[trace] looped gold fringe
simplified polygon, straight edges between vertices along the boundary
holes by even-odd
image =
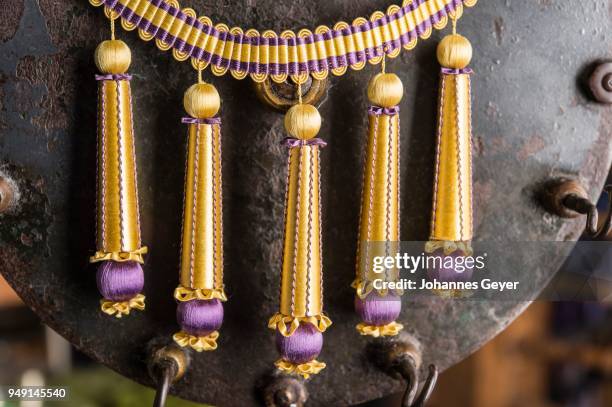
[[[142,255],[148,253],[148,248],[145,246],[136,250],[128,252],[113,252],[97,251],[94,255],[90,257],[90,263],[112,260],[118,262],[135,261],[141,264],[145,263]]]
[[[461,250],[465,255],[470,256],[473,254],[473,249],[469,241],[464,242],[460,241],[455,242],[451,241],[433,240],[427,242],[424,249],[426,253],[432,253],[439,249],[443,249],[444,255],[449,255],[458,250]]]
[[[268,323],[268,328],[278,330],[283,336],[288,337],[292,335],[297,329],[301,323],[311,323],[315,328],[321,332],[324,332],[328,327],[332,325],[332,321],[324,313],[316,316],[311,316],[299,317],[287,316],[280,313],[275,313],[270,319]]]
[[[174,290],[174,298],[179,301],[183,302],[192,300],[196,299],[201,300],[208,300],[216,298],[222,301],[227,301],[226,295],[223,289],[195,289],[179,286]]]
[[[362,299],[364,299],[373,291],[377,292],[378,296],[384,297],[390,293],[394,295],[399,296],[403,295],[404,291],[403,289],[396,289],[390,290],[386,288],[382,289],[375,289],[373,285],[373,281],[364,281],[357,277],[351,284],[351,285],[356,291],[357,296]]]
[[[357,331],[362,335],[366,336],[378,337],[393,336],[398,335],[401,330],[403,329],[403,325],[394,321],[386,325],[379,326],[369,325],[365,323],[359,323],[356,327]]]
[[[304,379],[308,379],[312,375],[317,374],[327,366],[324,362],[320,362],[316,360],[301,364],[295,364],[290,362],[283,359],[280,359],[275,362],[275,366],[280,370],[286,373],[291,374],[301,375]]]
[[[205,336],[197,336],[191,335],[183,331],[179,331],[173,335],[173,339],[179,346],[184,347],[190,347],[198,352],[207,351],[211,351],[217,349],[217,343],[216,341],[219,336],[219,332],[215,331]]]
[[[131,309],[144,310],[145,308],[145,297],[143,294],[139,294],[129,300],[121,302],[116,302],[104,299],[100,300],[101,310],[105,313],[109,315],[114,315],[118,318],[120,318],[124,315],[129,315]]]

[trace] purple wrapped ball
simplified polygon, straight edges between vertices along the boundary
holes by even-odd
[[[276,346],[279,353],[283,359],[295,364],[301,364],[306,363],[316,358],[321,352],[323,344],[323,335],[311,323],[302,323],[291,336],[287,337],[283,336],[280,332],[276,331]]]
[[[209,300],[198,300],[182,301],[178,303],[177,310],[177,321],[183,331],[191,335],[198,336],[205,336],[217,330],[221,327],[223,320],[224,312],[222,303],[217,299]]]
[[[470,281],[472,277],[474,269],[474,263],[466,264],[464,259],[466,255],[463,251],[457,250],[451,254],[445,255],[442,250],[438,250],[431,255],[433,256],[438,256],[441,260],[441,267],[432,268],[427,270],[427,276],[430,281],[435,280],[433,279],[443,282],[463,282]]]
[[[354,306],[356,312],[364,323],[374,326],[381,326],[386,325],[394,321],[399,317],[401,310],[401,298],[390,293],[384,297],[380,296],[377,292],[373,291],[365,299],[361,299],[359,296],[355,296]]]
[[[141,266],[138,262],[132,261],[121,262],[109,261],[104,261],[99,265],[96,275],[98,290],[105,299],[112,301],[125,301],[131,299],[141,292],[144,286],[144,274]]]

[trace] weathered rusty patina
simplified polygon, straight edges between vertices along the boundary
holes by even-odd
[[[95,167],[96,89],[93,52],[98,42],[108,37],[108,21],[84,0],[22,0],[0,8],[3,22],[0,32],[0,175],[15,182],[19,195],[17,205],[0,215],[0,271],[41,318],[91,357],[144,384],[152,384],[146,365],[146,343],[159,336],[169,337],[175,330],[173,290],[177,282],[183,178],[186,135],[181,123],[183,91],[193,82],[195,73],[188,64],[180,64],[131,33],[119,33],[133,51],[133,95],[143,239],[151,244],[145,268],[148,305],[145,313],[111,321],[99,313],[94,270],[86,263],[95,238]],[[458,27],[476,48],[473,63],[475,240],[503,236],[510,240],[576,240],[585,221],[558,219],[541,209],[534,197],[543,182],[556,177],[579,178],[591,198],[598,196],[611,162],[612,107],[593,103],[587,84],[594,63],[611,55],[609,0],[590,0],[578,7],[545,1],[513,2],[487,0],[465,14]],[[282,115],[258,101],[249,81],[210,77],[223,97],[225,230],[227,308],[218,350],[214,354],[196,355],[183,379],[173,385],[173,394],[222,406],[251,406],[261,401],[254,390],[275,357],[273,338],[264,324],[278,306],[279,267],[281,262],[286,150],[278,143],[284,136]],[[310,405],[349,405],[403,390],[405,383],[390,378],[367,359],[365,340],[354,332],[352,280],[363,161],[361,154],[367,119],[365,114],[367,81],[379,67],[330,78],[330,89],[319,105],[324,121],[321,135],[330,143],[321,156],[326,310],[337,323],[329,330],[322,356],[329,368],[308,383]],[[426,240],[428,233],[435,146],[436,105],[439,68],[435,56],[436,43],[446,32],[437,32],[412,51],[386,63],[401,78],[407,90],[402,103],[402,237],[406,240]],[[442,370],[467,356],[510,323],[527,305],[523,303],[451,302],[439,299],[415,302],[406,296],[400,321],[423,345],[423,367],[435,362]],[[230,25],[275,29],[311,27],[368,14],[389,4],[388,0],[333,0],[181,1]],[[558,268],[567,252],[538,254],[533,291],[539,291]],[[516,267],[518,260],[508,254],[507,268]]]

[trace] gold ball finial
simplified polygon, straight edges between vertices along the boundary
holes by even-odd
[[[319,132],[321,125],[321,117],[317,109],[313,105],[307,104],[298,104],[291,107],[287,112],[285,116],[284,122],[286,130],[290,135],[298,139],[305,140],[314,138]]]
[[[95,51],[94,57],[96,66],[101,73],[108,74],[123,74],[127,72],[131,63],[131,52],[126,43],[120,40],[105,40],[99,44]]]
[[[367,92],[368,98],[372,104],[380,107],[387,108],[398,105],[402,98],[403,94],[403,85],[399,77],[392,73],[379,73],[372,78],[369,83]]]
[[[457,69],[462,69],[468,66],[472,57],[472,47],[468,39],[458,34],[452,34],[444,37],[437,47],[437,57],[440,65],[446,68]]]
[[[191,86],[185,93],[183,103],[184,101],[184,108],[190,116],[200,119],[209,118],[213,117],[220,110],[220,97],[218,92],[213,85],[206,83],[198,83]]]

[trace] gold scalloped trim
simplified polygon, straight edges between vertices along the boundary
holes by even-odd
[[[304,379],[308,379],[312,375],[317,374],[327,366],[324,362],[320,362],[316,360],[301,364],[295,364],[290,362],[283,359],[280,359],[275,362],[277,369],[288,374],[293,374],[302,376]]]
[[[379,296],[384,297],[390,294],[398,296],[402,296],[405,290],[401,289],[396,289],[390,290],[385,288],[383,289],[378,289],[374,288],[373,281],[364,281],[359,278],[357,278],[351,283],[351,287],[356,290],[356,294],[359,298],[364,299],[374,290]]]
[[[275,313],[270,319],[268,323],[268,327],[279,331],[285,337],[291,336],[297,329],[301,323],[311,323],[315,328],[321,332],[324,332],[328,327],[332,325],[332,320],[324,314],[318,315],[316,316],[300,317],[287,316],[280,313]]]
[[[129,300],[121,302],[110,301],[105,299],[100,300],[101,310],[105,313],[112,316],[113,314],[116,318],[120,318],[125,315],[129,315],[129,314],[132,309],[141,310],[141,311],[145,309],[145,297],[143,294],[139,294]]]
[[[219,336],[219,332],[215,331],[205,336],[197,336],[191,335],[183,331],[179,331],[173,335],[173,339],[179,346],[184,347],[189,347],[198,352],[217,350],[217,340]]]
[[[467,256],[473,255],[473,249],[469,241],[463,242],[444,241],[432,240],[433,241],[428,241],[425,245],[424,251],[427,253],[433,253],[442,248],[445,255],[449,255],[458,250],[460,250]]]
[[[179,301],[183,302],[197,299],[198,300],[205,300],[218,299],[222,301],[227,301],[226,295],[223,289],[195,289],[179,286],[174,290],[174,298]]]
[[[370,325],[362,322],[357,325],[356,328],[359,333],[364,336],[380,337],[391,336],[396,336],[403,329],[403,325],[394,321],[388,324],[380,326]]]
[[[390,35],[406,34],[409,24],[402,19],[397,19],[383,28],[380,33],[364,32],[358,31],[357,41],[351,35],[340,41],[332,41],[332,50],[356,50],[359,43],[370,48],[381,48]],[[228,31],[234,33],[244,33],[248,36],[260,36],[259,31],[252,29],[244,30],[239,27],[230,28],[226,24],[220,23],[214,24],[211,18],[206,16],[196,17],[197,13],[191,8],[181,8],[178,0],[165,0],[166,3],[180,10],[187,15],[196,18],[204,24],[215,27],[218,31]],[[214,75],[223,75],[229,71],[234,78],[241,79],[249,76],[256,82],[262,82],[269,76],[274,82],[281,83],[287,79],[287,74],[274,74],[250,73],[231,69],[227,66],[212,66],[211,70]],[[226,47],[226,42],[214,38],[215,44],[206,46],[216,54],[231,58],[240,57],[243,49],[232,42],[230,47]],[[330,72],[337,77],[346,73],[348,66],[355,70],[363,69],[366,64],[364,60],[341,67],[327,69],[317,72],[305,73],[306,78],[310,73],[315,79],[325,79]],[[473,7],[478,0],[465,0],[433,26],[437,30],[443,29],[448,23],[449,18],[459,19],[463,15],[464,7]],[[164,23],[164,28],[174,36],[188,30],[184,35],[189,34],[189,40],[194,35],[191,29],[176,17],[166,14],[172,18]],[[272,48],[259,45],[245,50],[257,54],[257,59],[250,63],[268,64]],[[302,29],[296,33],[291,30],[285,30],[280,35],[271,30],[267,30],[261,35],[267,37],[299,37],[310,35],[312,30]],[[400,8],[396,3],[388,7],[386,11],[374,11],[368,19],[373,21],[396,13]],[[323,52],[319,60],[328,58],[326,47],[319,47],[315,44],[308,44],[303,49],[307,54],[314,51]],[[417,9],[411,17],[425,19],[432,15],[434,11]],[[190,58],[187,53],[173,49],[172,54],[177,61],[184,61]],[[195,69],[203,69],[210,64],[204,63],[192,57],[191,62]],[[137,26],[121,18],[121,25],[127,31],[135,30]],[[169,50],[172,46],[156,38],[156,46],[163,51]],[[138,28],[140,38],[146,41],[152,40],[154,36]],[[415,38],[409,43],[402,46],[405,50],[412,50],[417,44],[419,38]],[[432,26],[417,36],[423,39],[428,39],[432,33]],[[114,19],[120,17],[104,5],[106,17]],[[332,26],[334,30],[350,27],[348,23],[341,21]],[[320,25],[315,30],[315,34],[322,34],[330,30],[328,26]],[[303,83],[304,75],[290,75],[296,83]],[[391,58],[397,57],[401,51],[399,47],[386,55]],[[358,16],[351,25],[359,25],[368,20]],[[438,1],[431,1],[421,8],[438,7]],[[103,0],[88,0],[94,6],[103,6]],[[382,56],[368,60],[372,64],[379,64],[382,60]],[[413,0],[403,0],[401,8],[411,4]],[[418,21],[411,21],[414,26],[418,26]],[[295,54],[303,54],[297,48]],[[131,4],[132,8],[138,8]]]
[[[90,257],[89,262],[92,263],[111,260],[118,262],[135,261],[143,265],[144,261],[143,254],[146,254],[148,252],[148,248],[145,246],[139,249],[129,252],[113,252],[97,251],[94,255]]]

